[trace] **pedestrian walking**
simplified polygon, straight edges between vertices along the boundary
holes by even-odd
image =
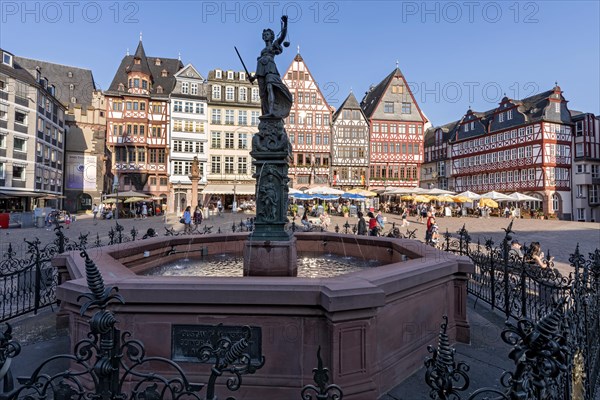
[[[359,218],[358,223],[357,230],[357,234],[362,236],[367,234],[367,228],[363,213],[359,211],[357,214],[358,218]]]
[[[98,205],[94,203],[92,212],[93,214],[93,218],[94,224],[97,224],[97,217],[99,210]]]
[[[146,219],[148,214],[148,209],[146,204],[145,201],[142,205],[141,210],[141,214],[143,219]]]

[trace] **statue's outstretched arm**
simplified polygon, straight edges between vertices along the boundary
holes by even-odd
[[[281,45],[285,39],[287,35],[287,28],[288,16],[284,14],[281,18],[281,31],[279,36],[276,41],[279,45]]]

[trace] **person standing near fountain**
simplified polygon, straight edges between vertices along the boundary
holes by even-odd
[[[184,230],[184,234],[188,234],[191,233],[191,224],[192,220],[191,211],[191,206],[187,206],[183,214],[183,218],[185,227]]]

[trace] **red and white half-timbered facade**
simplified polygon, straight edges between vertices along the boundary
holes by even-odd
[[[107,108],[107,145],[112,154],[113,173],[118,180],[118,191],[133,190],[147,192],[166,199],[170,190],[168,182],[168,167],[169,95],[175,84],[175,75],[183,66],[180,60],[154,57],[146,57],[141,40],[135,54],[124,57],[109,88],[105,93]]]
[[[382,81],[367,92],[361,103],[361,107],[369,121],[370,129],[370,166],[368,180],[368,187],[373,188],[380,188],[389,186],[406,187],[413,187],[419,184],[420,168],[423,161],[423,147],[424,129],[427,119],[421,111],[401,71],[397,68]]]
[[[479,113],[469,110],[452,131],[450,142],[452,189],[458,192],[469,190],[479,193],[487,192],[492,190],[509,193],[517,191],[539,198],[545,214],[554,214],[562,218],[571,219],[571,161],[572,125],[566,102],[559,87],[519,101],[504,98],[497,109]]]
[[[286,121],[286,128],[292,147],[292,162],[289,169],[289,176],[294,187],[307,187],[312,184],[326,185],[333,183],[330,174],[330,162],[331,144],[330,140],[332,112],[326,100],[300,54],[298,53],[283,77],[283,81],[289,88],[294,100],[290,114]]]

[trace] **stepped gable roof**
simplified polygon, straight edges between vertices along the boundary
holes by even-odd
[[[97,89],[93,76],[92,71],[88,69],[59,64],[38,60],[19,57],[15,57],[19,64],[28,70],[32,76],[35,76],[37,68],[39,68],[41,76],[47,78],[50,84],[55,85],[56,89],[55,95],[64,105],[70,106],[72,97],[76,98],[76,103],[84,107],[89,107],[92,103],[93,92]],[[73,89],[70,88],[73,84]]]
[[[340,106],[334,113],[332,119],[333,120],[335,121],[341,112],[342,109],[352,109],[361,110],[362,113],[362,111],[361,107],[353,93],[354,92],[350,92],[349,94]]]
[[[369,118],[373,115],[380,101],[394,76],[397,74],[401,76],[402,74],[399,68],[397,67],[377,85],[369,90],[365,95],[361,102],[361,106],[365,115]]]
[[[177,59],[158,57],[146,57],[147,61],[146,65],[149,69],[151,78],[153,83],[151,86],[150,95],[157,95],[156,90],[159,86],[163,88],[163,93],[158,95],[168,96],[176,85],[176,78],[173,76],[184,66],[181,60]],[[114,94],[127,93],[128,79],[127,74],[128,68],[133,62],[134,56],[129,55],[123,58],[120,65],[117,70],[109,88],[106,92],[108,94]],[[119,84],[123,84],[125,88],[124,92],[118,92]],[[167,76],[163,76],[163,71],[166,71]],[[158,66],[156,60],[161,60]]]

